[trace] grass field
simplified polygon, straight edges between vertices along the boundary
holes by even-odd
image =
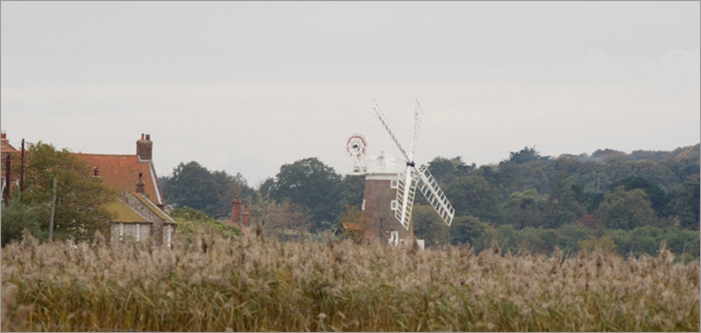
[[[31,237],[2,249],[2,331],[9,331],[228,331],[627,331],[699,331],[699,262],[678,263],[664,247],[656,257],[625,258],[596,251],[566,258],[557,252],[549,256],[522,254],[504,256],[496,246],[477,255],[468,247],[451,247],[444,251],[389,247],[383,244],[357,245],[350,242],[283,242],[242,237],[233,240],[204,235],[189,243],[176,238],[171,249],[132,243],[88,244],[53,243],[39,244]]]

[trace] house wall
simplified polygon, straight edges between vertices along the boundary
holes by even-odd
[[[164,230],[165,221],[143,204],[140,200],[130,193],[125,193],[125,199],[128,206],[137,211],[148,220],[153,222],[151,225],[149,232],[153,239],[157,244],[163,244],[166,239],[167,235],[165,235]]]
[[[122,233],[122,240],[144,241],[150,238],[151,232],[151,225],[148,223],[122,223],[118,222],[112,224],[110,232],[111,240],[114,241],[120,241],[120,228]],[[138,239],[137,236],[137,230],[138,232]]]

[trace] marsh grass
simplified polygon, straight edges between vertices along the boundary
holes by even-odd
[[[93,244],[61,242],[40,244],[28,235],[22,243],[9,244],[2,251],[2,331],[13,331],[313,331],[699,331],[699,262],[678,263],[664,246],[656,257],[624,258],[598,250],[568,258],[558,251],[549,257],[524,253],[503,255],[498,246],[476,255],[470,247],[449,247],[444,251],[389,247],[383,244],[358,245],[349,241],[289,242],[243,237],[229,239],[208,235],[198,235],[192,243],[176,238],[171,249],[141,243],[97,242]]]

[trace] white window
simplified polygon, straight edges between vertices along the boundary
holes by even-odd
[[[396,180],[391,180],[391,188],[393,189],[397,189],[398,187],[398,180],[394,179]]]
[[[140,224],[137,223],[136,226],[136,241],[140,241]]]
[[[397,200],[392,200],[391,203],[391,210],[397,210],[398,206]]]
[[[124,228],[124,223],[120,223],[119,226],[119,240],[121,241],[123,240]]]
[[[361,207],[361,211],[364,211],[365,209],[365,201],[366,203],[365,199],[363,199]]]

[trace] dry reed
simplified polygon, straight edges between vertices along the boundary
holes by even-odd
[[[28,235],[22,243],[9,244],[2,251],[2,331],[105,331],[125,330],[150,331],[582,331],[699,331],[699,262],[678,263],[664,247],[656,257],[625,258],[596,251],[567,258],[559,251],[550,256],[526,254],[502,255],[498,246],[476,255],[470,247],[449,247],[446,251],[388,247],[383,244],[357,245],[347,241],[309,242],[282,242],[252,238],[226,239],[209,235],[199,235],[192,244],[176,238],[171,248],[119,242],[90,244],[54,243],[40,244]]]

